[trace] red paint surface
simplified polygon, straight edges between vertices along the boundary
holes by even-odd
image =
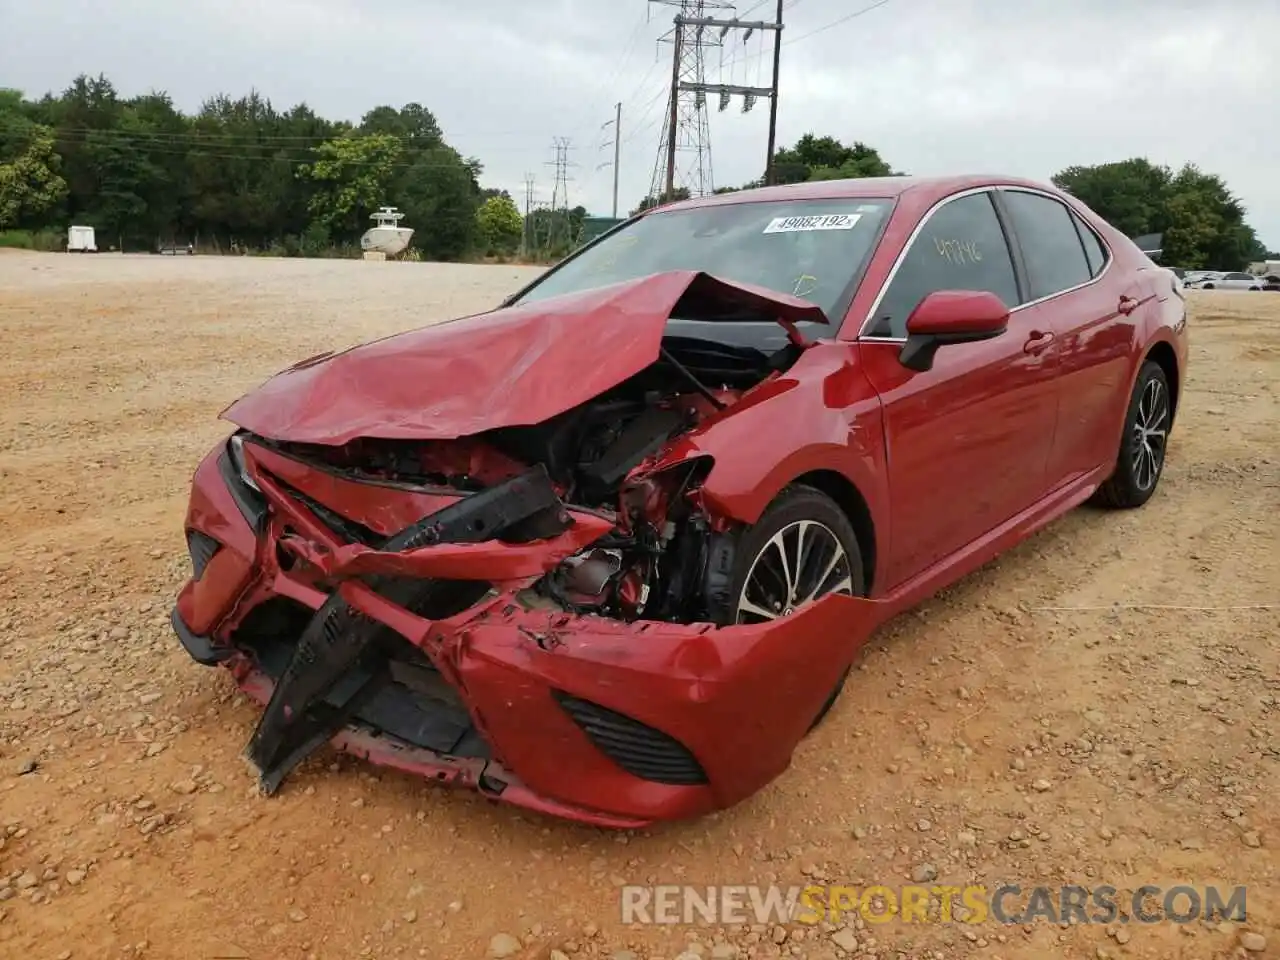
[[[1126,405],[1141,362],[1155,349],[1170,349],[1179,382],[1188,356],[1184,304],[1132,244],[1073,200],[1063,198],[1107,240],[1115,260],[1096,283],[1011,312],[1005,332],[987,341],[942,346],[930,371],[908,371],[898,360],[901,343],[858,339],[862,323],[910,233],[930,206],[949,194],[994,183],[1047,188],[1018,180],[893,178],[803,185],[707,198],[676,206],[749,202],[777,197],[896,196],[894,211],[845,317],[832,318],[834,338],[810,345],[794,366],[711,415],[645,465],[649,477],[696,456],[713,463],[695,498],[716,524],[752,523],[784,487],[801,479],[838,492],[842,504],[865,516],[871,600],[829,598],[773,625],[721,629],[528,612],[512,601],[514,591],[607,530],[613,518],[578,510],[568,532],[533,545],[434,546],[395,557],[337,541],[263,477],[274,511],[267,532],[256,541],[228,494],[210,455],[196,471],[187,523],[229,545],[202,580],[184,586],[177,608],[190,627],[222,642],[253,605],[276,593],[318,608],[334,580],[349,603],[418,644],[459,689],[498,759],[487,771],[508,784],[502,800],[610,827],[695,815],[738,802],[779,775],[833,683],[877,624],[976,568],[1086,499],[1114,465]],[[359,436],[440,440],[546,419],[611,387],[656,359],[664,321],[691,283],[717,284],[692,273],[675,273],[433,327],[369,345],[282,374],[227,410],[228,419],[274,438],[339,445]],[[710,774],[706,787],[663,786],[636,780],[599,754],[549,697],[556,687],[647,722],[685,742]],[[387,535],[452,500],[454,496],[343,481],[246,443],[247,457],[330,508]],[[479,576],[502,585],[500,598],[434,624],[393,605],[350,577],[368,572]],[[373,761],[479,790],[482,765],[347,732],[334,744]],[[730,285],[732,295],[770,306],[782,322],[819,319],[801,301]],[[271,684],[240,656],[230,664],[244,689],[261,701]],[[501,476],[503,465],[461,443],[445,460],[479,464]],[[655,510],[665,494],[643,479],[631,495]],[[280,552],[300,562],[281,570]]]
[[[746,285],[732,283],[692,271],[676,271],[430,326],[369,343],[283,371],[225,410],[222,417],[261,436],[295,442],[340,445],[357,438],[437,440],[472,436],[496,427],[537,424],[593,398],[657,361],[665,323],[681,297],[704,295],[744,306],[767,308],[784,326],[798,321],[827,322],[821,311],[804,300]]]
[[[908,318],[907,329],[909,333],[939,335],[979,333],[1002,329],[1008,322],[1009,308],[996,296],[988,292],[976,292],[960,290],[939,290],[929,295]]]

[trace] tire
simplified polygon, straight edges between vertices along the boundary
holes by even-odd
[[[1173,411],[1167,378],[1159,365],[1146,359],[1140,369],[1126,413],[1123,432],[1114,472],[1095,494],[1094,501],[1099,505],[1114,509],[1131,509],[1143,506],[1155,492],[1162,474],[1167,452],[1167,442]]]
[[[813,588],[817,598],[844,588],[847,579],[847,592],[853,596],[865,596],[865,571],[856,535],[848,518],[832,499],[817,489],[802,485],[791,485],[784,489],[754,524],[741,533],[734,547],[732,571],[723,595],[723,609],[712,611],[714,618],[721,623],[763,622],[765,618],[744,607],[744,601],[765,610],[762,582],[783,586],[781,579],[769,575],[777,569],[778,552],[774,538],[779,536],[790,551],[800,533],[804,534],[811,550],[812,571],[802,564],[795,578],[802,593],[807,591],[831,557],[838,556],[832,548],[829,555],[818,550],[832,536],[843,552],[847,563],[841,560],[824,581]],[[843,688],[849,669],[848,665],[809,728],[811,732],[831,709]],[[785,604],[779,615],[786,616],[797,607],[794,595],[783,601],[778,599],[770,606],[776,611],[779,602]],[[800,524],[820,524],[822,532]]]
[[[1205,290],[1211,290],[1215,289],[1214,284],[1210,283],[1206,283],[1201,286],[1200,289]]]

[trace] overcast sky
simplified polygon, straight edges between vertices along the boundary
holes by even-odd
[[[1063,167],[1143,156],[1174,167],[1190,161],[1221,175],[1243,201],[1263,243],[1280,248],[1280,125],[1277,121],[1279,6],[1250,0],[889,0],[841,24],[821,29],[875,0],[786,0],[778,140],[785,145],[809,131],[873,145],[895,168],[917,174],[993,172],[1045,179]],[[31,95],[64,88],[77,72],[106,73],[126,96],[162,88],[188,111],[213,92],[243,93],[255,87],[282,107],[304,100],[326,116],[356,120],[374,104],[420,101],[437,115],[450,143],[485,163],[484,185],[506,188],[522,200],[524,174],[534,174],[538,199],[551,199],[553,137],[571,140],[570,202],[608,216],[611,204],[610,139],[614,102],[623,101],[620,208],[624,214],[649,189],[670,69],[670,46],[657,44],[676,11],[642,0],[162,0],[0,0],[0,86],[16,86]],[[737,184],[760,175],[764,161],[767,102],[744,115],[739,101],[710,119],[715,184]],[[771,53],[757,35],[709,54],[708,81],[768,85]],[[752,18],[771,16],[775,1],[743,0],[736,9]]]

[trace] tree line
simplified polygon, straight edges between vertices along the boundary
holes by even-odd
[[[180,112],[164,92],[123,98],[107,78],[79,76],[63,93],[29,101],[18,91],[0,89],[0,230],[58,233],[57,244],[70,223],[94,226],[102,244],[125,249],[154,249],[157,244],[194,242],[213,249],[314,255],[356,243],[380,205],[396,205],[416,229],[413,242],[422,257],[454,260],[520,238],[521,218],[507,194],[480,188],[482,164],[449,146],[434,115],[420,104],[374,107],[356,124],[322,118],[304,103],[283,111],[256,92],[234,99],[224,94],[208,99],[193,116]]]
[[[552,258],[567,254],[579,238],[587,210],[535,210],[526,218],[505,191],[482,188],[483,164],[450,146],[432,112],[419,103],[373,107],[356,123],[325,119],[304,103],[282,111],[256,92],[235,99],[222,93],[205,101],[194,114],[183,114],[163,91],[123,98],[107,78],[81,75],[64,92],[30,100],[18,91],[0,89],[0,243],[15,236],[47,249],[61,249],[69,223],[95,226],[101,246],[138,250],[191,242],[204,249],[312,256],[354,251],[372,213],[385,204],[399,207],[412,227],[415,256],[443,260],[531,251]],[[1067,168],[1052,179],[1130,235],[1164,233],[1165,263],[1192,268],[1237,269],[1267,253],[1244,217],[1246,211],[1221,178],[1189,166],[1176,170],[1135,159],[1100,166]],[[775,155],[775,178],[779,183],[899,175],[872,146],[808,134]],[[689,193],[679,189],[669,197],[645,197],[633,213]],[[754,182],[717,193],[759,186]]]

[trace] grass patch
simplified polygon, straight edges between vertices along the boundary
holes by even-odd
[[[47,252],[57,252],[65,249],[66,242],[64,232],[46,229],[37,231],[17,230],[0,230],[0,248],[8,248]]]

